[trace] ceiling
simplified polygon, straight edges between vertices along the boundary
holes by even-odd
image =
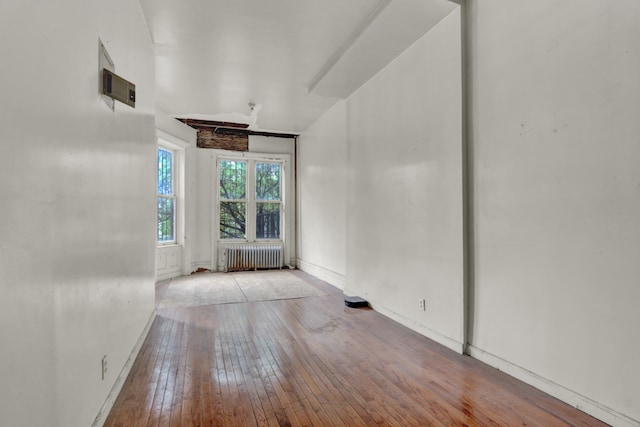
[[[158,108],[176,117],[250,124],[252,130],[299,133],[312,123],[339,99],[347,97],[452,11],[458,5],[445,0],[140,0],[155,48],[156,58],[156,101]]]

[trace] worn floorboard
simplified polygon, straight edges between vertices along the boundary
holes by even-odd
[[[369,309],[345,308],[340,291],[302,272],[294,273],[329,295],[296,299],[178,308],[161,309],[104,426],[361,426],[601,426],[605,424],[517,380],[466,356],[461,356]],[[169,285],[166,280],[157,284],[158,302]]]

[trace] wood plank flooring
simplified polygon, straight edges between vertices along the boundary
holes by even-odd
[[[340,291],[302,272],[294,272],[330,295],[319,297],[159,310],[150,332],[104,426],[373,426],[605,426],[601,422],[539,391],[469,357],[459,355],[369,309],[345,308]],[[158,299],[166,289],[167,282],[158,285]]]

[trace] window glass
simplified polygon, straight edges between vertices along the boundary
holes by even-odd
[[[257,203],[256,212],[256,239],[280,239],[280,203]]]
[[[280,200],[280,189],[281,165],[277,163],[256,163],[256,200],[267,200],[269,201]]]
[[[158,194],[165,195],[173,195],[173,152],[160,148],[158,150]]]
[[[246,203],[242,202],[220,202],[220,238],[225,239],[246,239]]]
[[[220,160],[220,198],[228,200],[241,200],[245,198],[246,192],[246,184],[247,164],[245,161],[227,160]]]
[[[157,241],[163,243],[175,241],[175,205],[174,182],[174,152],[158,147],[157,190],[158,194],[157,201]]]
[[[282,178],[283,166],[281,162],[267,161],[263,159],[219,159],[218,164],[219,177],[218,190],[219,238],[244,240],[251,242],[261,239],[281,240],[281,225],[283,221],[282,206]]]
[[[247,205],[246,201],[247,175],[247,162],[238,160],[220,160],[219,165],[220,176],[219,185],[219,192],[220,202],[219,206],[220,214],[220,222],[219,227],[221,239],[246,239],[246,219]]]
[[[175,199],[163,197],[158,197],[158,242],[166,242],[174,240],[174,222],[175,212],[174,205]]]

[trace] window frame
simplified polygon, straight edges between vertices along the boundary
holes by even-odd
[[[284,228],[284,223],[283,218],[284,212],[283,193],[284,187],[283,183],[284,179],[284,162],[271,159],[254,159],[252,168],[253,176],[252,182],[253,184],[252,196],[254,200],[253,207],[253,214],[251,218],[252,222],[255,242],[284,242],[282,235]],[[257,194],[257,164],[276,164],[280,166],[279,176],[279,187],[278,191],[279,199],[275,200],[258,199]],[[279,232],[280,236],[278,239],[268,238],[258,238],[257,235],[258,204],[274,205],[278,204],[280,213],[279,226]]]
[[[248,225],[249,212],[248,214],[249,206],[249,162],[245,159],[241,158],[223,157],[219,157],[217,160],[217,180],[216,186],[217,202],[216,206],[217,214],[217,238],[219,241],[230,242],[246,242],[249,236]],[[221,173],[222,169],[220,165],[222,161],[229,161],[242,162],[246,163],[246,167],[244,197],[243,199],[227,199],[221,197],[221,182],[222,178]],[[221,214],[221,204],[225,202],[230,203],[245,203],[245,221],[244,238],[222,238],[220,228]]]
[[[215,234],[216,240],[219,244],[234,243],[278,243],[285,244],[286,208],[285,200],[286,196],[285,174],[286,159],[274,155],[251,153],[245,153],[240,155],[225,154],[216,156],[216,182],[215,189],[216,193],[215,202],[216,215]],[[220,162],[227,160],[246,162],[246,176],[245,199],[222,199],[220,193],[221,171]],[[246,202],[245,215],[245,238],[222,238],[220,230],[220,207],[222,202]],[[258,200],[256,196],[256,163],[280,164],[279,200]],[[281,235],[278,239],[270,238],[256,238],[257,207],[257,203],[265,203],[278,204],[280,208],[279,230]]]
[[[156,148],[156,191],[157,189],[159,176],[159,151],[162,150],[171,153],[171,182],[172,194],[168,195],[160,194],[157,190],[156,198],[156,205],[158,198],[163,198],[173,200],[173,208],[172,223],[173,235],[171,240],[158,240],[158,234],[157,230],[159,225],[158,210],[156,210],[156,245],[161,246],[173,245],[177,244],[178,228],[178,182],[177,178],[179,173],[178,168],[178,151],[166,144],[163,144],[159,142]]]

